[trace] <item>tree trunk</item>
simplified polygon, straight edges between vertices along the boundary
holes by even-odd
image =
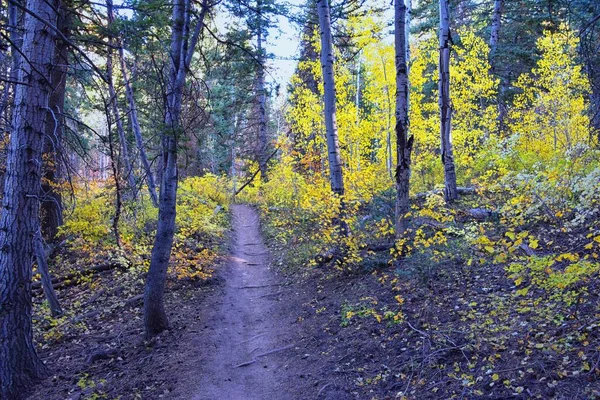
[[[34,237],[40,225],[40,188],[43,140],[46,129],[46,117],[51,88],[49,84],[51,66],[48,60],[52,60],[55,41],[54,33],[44,21],[56,27],[58,1],[28,0],[26,6],[33,14],[25,13],[24,20],[23,57],[19,57],[18,80],[27,84],[15,86],[15,96],[13,116],[13,124],[7,158],[2,215],[0,219],[0,307],[0,393],[1,399],[17,399],[36,380],[44,376],[46,369],[37,356],[33,342],[31,314],[32,310],[31,297],[32,262]]]
[[[503,11],[504,4],[504,0],[494,0],[494,8],[492,16],[490,36],[490,57],[492,65],[492,71],[494,67],[494,57],[496,53],[499,39],[499,35],[501,24],[501,19]]]
[[[266,106],[265,71],[265,59],[263,45],[263,33],[261,9],[261,0],[257,0],[258,25],[257,28],[257,44],[258,60],[257,83],[258,107],[259,128],[258,131],[258,161],[261,174],[261,180],[264,182],[268,181],[267,159],[268,155],[267,125]]]
[[[341,198],[340,220],[335,222],[340,225],[344,234],[347,234],[347,228],[343,222],[344,207],[343,198],[345,192],[344,187],[342,165],[339,146],[337,122],[336,119],[336,100],[334,74],[334,58],[332,42],[330,11],[328,0],[318,0],[317,5],[319,20],[321,44],[321,55],[320,59],[324,86],[324,111],[330,178],[331,190]]]
[[[113,32],[109,32],[106,67],[106,73],[110,99],[109,98],[110,107],[114,116],[118,135],[122,150],[122,158],[125,165],[125,175],[135,200],[137,197],[137,186],[131,161],[125,132],[120,114],[117,95],[114,88],[113,77],[113,56],[112,58],[114,43]],[[112,0],[106,0],[108,17],[108,26],[110,30],[114,22],[113,4]],[[116,175],[115,180],[117,179]]]
[[[132,127],[142,166],[146,175],[146,180],[148,187],[148,189],[153,205],[158,208],[158,198],[155,180],[145,149],[143,138],[138,117],[136,103],[134,93],[129,80],[127,66],[122,45],[119,45],[119,54],[120,64],[125,86],[127,100],[129,105],[128,113]]]
[[[144,298],[144,320],[146,336],[151,337],[163,331],[168,328],[168,320],[164,307],[164,289],[175,229],[177,184],[178,177],[177,160],[177,138],[181,132],[180,116],[183,92],[186,76],[191,59],[208,7],[208,0],[204,0],[201,5],[202,9],[197,22],[196,28],[188,43],[190,15],[190,0],[174,0],[170,56],[170,69],[166,95],[165,128],[162,141],[163,148],[162,179],[159,202],[158,227],[152,251],[150,267],[147,277]]]
[[[2,102],[0,105],[0,118],[2,118],[2,129],[10,130],[10,115],[11,91],[17,79],[17,71],[20,54],[13,47],[10,53],[11,59],[10,72],[6,75],[10,82],[5,82],[2,97]],[[20,48],[21,46],[21,34],[18,28],[18,10],[16,5],[8,1],[7,9],[8,13],[9,37],[12,43]]]
[[[117,165],[117,158],[113,143],[112,126],[110,116],[110,104],[105,104],[105,108],[107,120],[108,140],[110,163],[111,170],[115,184],[115,212],[113,216],[112,228],[116,244],[119,249],[122,245],[119,227],[120,220],[122,209],[121,187],[119,169]],[[108,102],[113,102],[110,98]]]
[[[444,167],[445,185],[444,195],[447,202],[451,203],[458,198],[455,167],[451,139],[451,124],[452,108],[450,98],[450,72],[449,68],[450,58],[450,50],[451,40],[449,24],[449,13],[448,0],[439,0],[440,16],[439,46],[440,50],[439,59],[439,96],[440,118],[441,148],[441,159]]]
[[[61,316],[63,312],[54,290],[52,281],[52,277],[49,272],[46,252],[44,248],[43,240],[41,232],[37,231],[34,238],[34,251],[37,263],[37,267],[38,271],[41,276],[41,283],[44,293],[49,304],[50,311],[52,316],[55,317]]]
[[[66,88],[67,72],[69,63],[68,54],[68,43],[57,35],[53,54],[50,81],[54,89],[50,95],[48,107],[51,111],[47,113],[46,130],[44,140],[43,159],[44,163],[42,185],[41,222],[42,234],[49,242],[54,239],[58,231],[58,227],[63,224],[63,210],[61,193],[57,188],[61,179],[60,167],[64,124],[64,108]],[[57,28],[67,39],[70,35],[70,20],[69,11],[63,1],[58,11]]]
[[[406,215],[410,209],[409,194],[411,154],[414,136],[408,136],[409,121],[408,114],[409,83],[408,78],[408,42],[407,7],[404,0],[395,0],[395,51],[396,73],[396,128],[397,150],[396,184],[397,188],[395,213],[396,225],[396,237],[401,237],[406,229]]]
[[[492,17],[490,35],[490,53],[489,57],[491,70],[493,74],[498,74],[497,67],[497,50],[498,46],[502,15],[504,6],[504,0],[494,0],[494,7]],[[498,128],[499,132],[504,131],[504,123],[507,113],[507,107],[504,101],[504,95],[506,91],[507,85],[506,79],[501,78],[500,89],[498,93]]]

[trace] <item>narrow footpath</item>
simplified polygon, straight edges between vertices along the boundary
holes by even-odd
[[[194,371],[196,384],[179,390],[174,393],[176,398],[202,400],[235,399],[253,400],[274,399],[300,399],[290,384],[290,356],[296,344],[297,337],[294,333],[288,316],[284,315],[279,302],[282,284],[269,266],[269,253],[261,237],[257,212],[252,207],[235,204],[232,208],[234,237],[229,264],[224,272],[225,286],[222,296],[211,299],[212,304],[198,305],[208,310],[205,317],[206,325],[198,335],[194,345],[198,350],[198,366],[190,365],[190,371]],[[194,379],[187,377],[188,383]]]

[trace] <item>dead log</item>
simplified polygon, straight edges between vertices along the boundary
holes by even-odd
[[[316,255],[314,260],[317,265],[318,266],[322,266],[336,260],[340,258],[340,252],[339,248],[335,247],[334,248],[326,250]]]
[[[105,264],[100,264],[81,271],[77,271],[69,273],[63,276],[53,278],[52,281],[54,288],[58,288],[71,286],[77,283],[76,277],[77,278],[90,275],[119,268],[122,269],[127,267],[119,263],[107,263]],[[32,283],[32,290],[40,289],[42,285],[40,281],[36,281]]]
[[[435,189],[430,191],[418,193],[413,196],[412,197],[416,199],[424,199],[429,196],[435,194],[442,194],[444,193],[443,189]],[[476,188],[470,187],[457,187],[457,193],[460,195],[472,195],[476,194]]]
[[[530,247],[526,244],[523,243],[519,245],[519,248],[524,251],[526,255],[532,257],[536,255],[535,251]]]
[[[33,246],[37,265],[37,269],[40,274],[41,278],[40,284],[47,299],[50,309],[52,317],[57,317],[63,314],[61,307],[53,287],[52,278],[48,266],[47,260],[48,254],[45,252],[43,240],[40,230],[38,230],[33,239]]]
[[[376,252],[382,252],[387,251],[394,247],[394,243],[375,243],[367,246],[366,249],[367,251]]]
[[[90,365],[99,360],[102,360],[114,358],[118,356],[120,352],[116,349],[99,349],[94,351],[89,355],[87,359],[87,363]]]
[[[134,296],[126,300],[125,301],[125,306],[134,306],[134,305],[142,300],[144,296],[144,294],[141,294]]]
[[[70,322],[72,323],[76,323],[89,319],[93,318],[97,316],[101,313],[99,310],[94,310],[75,317],[71,318]]]

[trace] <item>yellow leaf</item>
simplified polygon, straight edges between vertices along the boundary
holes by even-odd
[[[492,380],[494,381],[498,381],[500,377],[498,377],[500,376],[496,373],[492,375]]]
[[[516,291],[516,294],[519,296],[525,296],[528,292],[528,288],[522,288],[524,289],[520,289]]]
[[[523,277],[518,277],[515,281],[515,285],[518,286],[523,282]]]

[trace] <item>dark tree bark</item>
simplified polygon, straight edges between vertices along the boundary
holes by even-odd
[[[109,45],[107,49],[106,75],[110,98],[109,101],[111,109],[115,119],[115,124],[121,145],[122,157],[125,167],[125,175],[134,199],[137,199],[137,186],[134,174],[133,166],[131,160],[126,136],[118,105],[117,94],[114,87],[113,76],[113,49],[115,40],[111,31],[108,38]],[[106,0],[109,29],[113,26],[114,20],[113,4],[112,0]],[[117,180],[116,175],[114,180]]]
[[[497,56],[501,25],[503,11],[504,9],[504,0],[494,0],[494,9],[493,9],[490,33],[490,56],[489,54],[490,65],[492,73],[497,74]],[[498,95],[498,131],[503,133],[505,126],[505,122],[508,109],[505,103],[505,94],[507,90],[508,83],[505,78],[501,78],[501,80]]]
[[[261,174],[261,178],[263,182],[268,181],[267,157],[268,157],[267,123],[266,108],[265,70],[265,59],[263,45],[263,31],[261,9],[261,0],[257,0],[257,12],[258,16],[257,37],[258,66],[257,77],[258,116],[259,123],[258,136],[258,162]]]
[[[123,47],[119,45],[119,55],[121,70],[123,77],[126,91],[126,95],[129,106],[128,113],[135,139],[143,169],[145,174],[149,192],[152,202],[155,207],[158,207],[158,198],[154,176],[146,153],[140,125],[137,112],[137,108],[134,94],[128,75],[129,73],[125,59]]]
[[[164,289],[175,229],[177,182],[178,178],[177,159],[177,139],[181,132],[180,116],[182,103],[183,92],[186,76],[191,60],[209,5],[208,0],[204,0],[201,5],[202,9],[198,18],[196,28],[190,38],[190,28],[191,4],[190,0],[175,0],[173,9],[169,76],[166,96],[165,127],[162,137],[163,154],[162,169],[162,179],[159,202],[159,211],[157,231],[152,251],[150,267],[147,277],[144,296],[144,320],[146,336],[151,337],[163,331],[168,328],[168,320],[164,306]]]
[[[441,160],[444,167],[445,187],[444,193],[446,201],[451,204],[458,196],[457,190],[456,175],[451,138],[451,125],[452,107],[450,97],[450,72],[449,68],[450,60],[450,50],[451,40],[449,24],[449,11],[448,0],[439,0],[440,16],[439,49],[439,96],[440,118],[441,150]]]
[[[115,184],[115,212],[113,216],[112,227],[113,232],[117,246],[121,249],[122,245],[119,226],[122,209],[122,191],[119,171],[116,152],[114,147],[112,131],[112,125],[110,116],[111,112],[110,110],[111,106],[105,103],[105,109],[107,121],[108,137],[108,146],[111,170]],[[109,103],[112,101],[109,98]]]
[[[47,113],[46,130],[44,141],[43,157],[44,163],[42,185],[43,196],[41,206],[41,221],[42,233],[46,240],[51,241],[55,238],[59,226],[63,225],[63,212],[62,197],[58,188],[61,180],[60,168],[64,122],[64,109],[66,88],[67,72],[69,62],[68,51],[68,43],[60,36],[56,35],[51,68],[50,81],[53,88],[48,104],[49,112]],[[70,38],[70,20],[69,11],[64,1],[61,1],[58,13],[57,27],[65,38]]]
[[[499,40],[499,36],[501,25],[501,21],[504,5],[504,0],[494,0],[494,7],[492,17],[490,35],[490,58],[492,61],[492,71],[494,67],[494,57],[497,51],[498,44]]]
[[[34,237],[40,226],[40,209],[42,152],[51,88],[50,79],[55,33],[46,23],[56,27],[58,1],[27,0],[26,8],[34,14],[26,13],[24,19],[23,56],[19,58],[18,81],[26,84],[16,85],[13,118],[13,123],[7,159],[2,215],[0,219],[0,348],[0,399],[18,399],[32,383],[45,375],[45,368],[37,356],[33,342],[31,311],[31,286]]]
[[[396,236],[400,238],[406,229],[406,215],[410,209],[409,197],[411,154],[414,136],[408,136],[409,121],[408,112],[409,89],[408,72],[408,39],[407,8],[404,0],[395,0],[395,51],[396,73],[396,129],[397,151],[396,183],[397,189],[395,214],[396,224]]]
[[[34,251],[36,259],[38,272],[41,276],[41,283],[45,297],[47,299],[52,316],[55,317],[61,316],[63,312],[55,292],[52,281],[53,280],[48,268],[47,259],[47,255],[44,246],[42,235],[40,231],[35,233],[34,242]]]

